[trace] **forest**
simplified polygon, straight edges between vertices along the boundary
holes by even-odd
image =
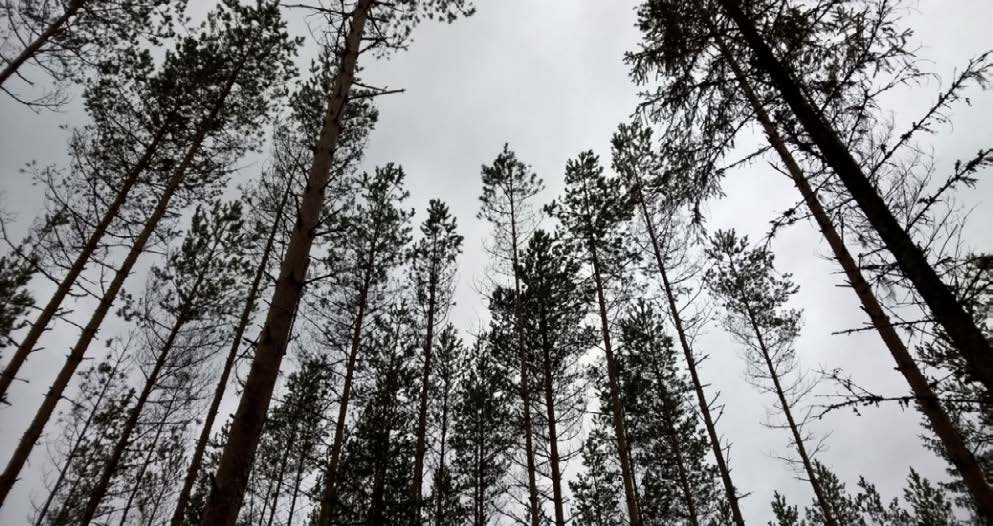
[[[918,9],[941,17],[945,6],[902,0],[634,0],[626,2],[512,2],[508,0],[2,0],[0,15],[0,523],[42,525],[821,526],[993,526],[993,233],[989,230],[993,151],[993,48],[935,59]],[[951,27],[984,28],[993,10],[983,1],[948,9]],[[539,106],[566,107],[573,121],[544,123],[540,112],[506,103],[518,91]],[[536,134],[479,133],[492,119],[513,119]],[[488,46],[494,55],[449,61],[460,45],[447,31],[458,31],[468,50]],[[555,29],[519,42],[505,24]],[[529,64],[535,78],[503,75],[504,62]],[[578,50],[565,66],[537,61],[568,47]],[[566,66],[591,86],[550,81]],[[472,78],[478,91],[444,83],[452,77]],[[416,69],[402,61],[426,44]],[[399,100],[418,101],[398,122]],[[544,15],[574,13],[536,27]]]

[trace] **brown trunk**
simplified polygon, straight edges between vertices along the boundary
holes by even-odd
[[[751,327],[755,335],[757,344],[773,384],[778,399],[791,432],[796,448],[824,517],[825,526],[838,526],[833,510],[830,506],[822,486],[816,475],[811,458],[806,449],[803,438],[792,414],[792,410],[780,381],[779,376],[768,348],[765,342],[765,338],[755,319],[755,315],[751,305],[748,301],[743,299],[741,302]],[[736,283],[742,283],[732,259],[730,266],[732,277]]]
[[[0,400],[5,400],[8,389],[22,366],[34,349],[38,341],[53,319],[92,255],[97,249],[101,240],[124,204],[128,195],[154,156],[167,131],[167,126],[163,125],[159,129],[135,166],[128,172],[114,198],[89,237],[51,298],[32,325],[0,376]]]
[[[772,50],[759,34],[753,23],[742,10],[737,0],[719,0],[725,12],[735,23],[754,54],[756,63],[769,77],[783,99],[791,108],[800,123],[820,150],[826,162],[838,176],[869,222],[874,228],[904,274],[912,283],[937,320],[968,364],[969,373],[989,390],[993,392],[993,353],[986,338],[952,292],[941,280],[923,253],[893,215],[847,148],[838,138],[835,132],[806,98],[786,66],[778,60]]]
[[[552,368],[546,320],[543,312],[540,327],[542,342],[543,360],[544,391],[548,431],[549,449],[550,453],[549,460],[552,481],[553,495],[553,502],[556,526],[565,526],[561,478],[560,460],[557,441],[558,437],[556,426],[555,400],[553,387]]]
[[[182,526],[191,493],[199,472],[214,423],[218,413],[230,375],[237,359],[241,341],[248,326],[268,263],[285,205],[291,189],[292,178],[288,178],[287,184],[281,197],[274,223],[268,235],[261,259],[255,273],[228,353],[196,445],[171,519],[171,526]]]
[[[415,510],[411,518],[415,524],[420,524],[423,476],[423,464],[426,448],[426,436],[428,404],[434,328],[437,307],[436,303],[437,273],[436,242],[432,242],[431,267],[429,281],[427,323],[424,350],[424,360],[422,376],[415,450],[414,465],[412,477],[411,497]]]
[[[17,56],[0,71],[0,86],[2,86],[10,77],[14,75],[21,66],[35,55],[45,43],[58,33],[62,31],[67,21],[76,14],[83,5],[86,0],[72,0],[67,6],[65,12],[54,21]]]
[[[197,131],[190,146],[180,164],[170,177],[152,213],[147,220],[94,312],[45,397],[41,406],[21,439],[0,479],[0,507],[10,491],[64,392],[122,287],[161,219],[165,216],[172,198],[185,178],[187,168],[199,150],[208,130],[218,114],[233,86],[237,72],[228,81],[221,96]]]
[[[722,51],[751,105],[771,144],[776,151],[828,243],[868,316],[896,362],[897,370],[901,372],[909,384],[921,411],[927,418],[931,428],[941,441],[947,455],[956,468],[980,509],[988,516],[993,516],[993,491],[975,457],[964,441],[960,433],[943,408],[926,377],[920,369],[892,324],[827,213],[822,206],[799,165],[787,148],[783,139],[770,117],[752,89],[744,74],[720,40]]]
[[[181,314],[176,320],[156,359],[155,365],[146,380],[143,388],[134,406],[131,410],[108,460],[103,467],[100,477],[95,485],[89,492],[89,499],[84,509],[80,524],[86,526],[93,521],[100,503],[103,499],[131,440],[131,435],[137,426],[138,421],[146,403],[157,384],[158,378],[181,328],[186,323],[184,318]],[[141,479],[135,479],[134,484],[139,484]]]
[[[101,409],[101,405],[124,357],[122,352],[111,371],[107,381],[105,382],[93,404],[93,408],[88,415],[77,438],[74,442],[54,483],[47,497],[34,522],[35,526],[41,526],[53,501],[66,477],[68,470],[78,451],[97,413]]]
[[[722,481],[734,523],[738,526],[744,526],[744,520],[740,510],[739,499],[733,483],[716,428],[716,424],[710,410],[710,406],[703,388],[703,384],[698,374],[696,361],[694,357],[667,273],[657,235],[642,192],[640,181],[636,180],[637,174],[628,174],[633,192],[637,197],[647,229],[658,269],[663,284],[670,313],[688,368],[700,410],[708,435],[712,450]]]
[[[267,317],[229,434],[201,523],[205,526],[233,526],[236,520],[281,363],[288,341],[293,316],[301,299],[309,263],[309,256],[322,210],[333,157],[340,133],[342,117],[354,76],[362,35],[373,0],[359,0],[354,9],[340,68],[334,80],[328,107],[294,228],[284,258]]]

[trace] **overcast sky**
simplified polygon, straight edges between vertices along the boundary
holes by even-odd
[[[609,165],[609,139],[618,124],[629,115],[638,99],[620,57],[638,43],[633,1],[479,0],[477,15],[450,25],[427,23],[417,29],[410,50],[381,63],[365,64],[364,81],[407,90],[402,94],[378,99],[381,119],[369,143],[365,166],[396,162],[406,168],[412,205],[422,211],[432,197],[449,203],[466,238],[452,320],[467,335],[487,316],[474,286],[484,274],[487,262],[480,245],[488,229],[476,219],[480,164],[491,162],[506,141],[547,182],[546,201],[561,191],[565,161],[590,147]],[[803,368],[844,366],[859,382],[886,393],[900,394],[907,390],[876,335],[832,336],[831,332],[855,326],[863,321],[852,291],[838,287],[837,269],[824,258],[827,249],[813,225],[801,223],[781,233],[773,245],[780,269],[794,274],[801,287],[795,306],[805,308],[805,326],[798,348]],[[715,325],[698,342],[698,349],[710,355],[701,373],[728,405],[718,428],[733,442],[731,460],[735,483],[744,494],[743,510],[749,523],[764,524],[771,516],[769,501],[776,488],[794,503],[809,504],[812,492],[772,455],[786,452],[786,435],[760,426],[770,402],[743,380],[744,363],[738,347]],[[831,432],[821,458],[852,488],[860,475],[877,484],[886,499],[897,495],[911,466],[929,476],[941,478],[945,467],[920,445],[917,413],[893,405],[863,411],[861,417],[848,413],[831,414],[815,427]],[[59,162],[65,159],[66,132],[58,126],[84,123],[77,102],[61,113],[34,114],[0,97],[0,173],[7,211],[17,213],[23,225],[31,219],[41,200],[20,170],[28,161]],[[922,1],[908,19],[930,67],[946,79],[969,58],[993,46],[988,25],[993,18],[993,1]],[[756,238],[764,235],[770,219],[796,201],[796,191],[766,166],[756,166],[726,179],[727,198],[708,205],[710,227],[733,227]],[[23,372],[30,384],[14,384],[13,407],[0,409],[0,456],[4,463],[77,333],[62,326],[46,335],[45,350],[34,355]],[[973,93],[971,107],[958,106],[951,116],[955,124],[931,141],[941,175],[959,158],[966,157],[993,140],[993,93]],[[964,200],[975,209],[965,236],[972,248],[993,248],[992,180],[987,176]],[[30,509],[29,496],[39,497],[39,476],[46,468],[44,447],[38,447],[26,474],[0,513],[0,524],[21,524]],[[915,118],[931,103],[939,86],[934,84],[900,92],[886,101],[900,124]],[[251,163],[240,174],[245,179],[258,175],[259,163]],[[110,337],[120,324],[107,323],[101,337]],[[567,468],[570,479],[580,466],[577,458]],[[198,12],[209,2],[190,0]],[[130,286],[139,287],[142,278],[135,276]]]

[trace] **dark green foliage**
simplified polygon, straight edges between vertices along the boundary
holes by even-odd
[[[10,256],[0,256],[0,351],[13,343],[12,334],[27,324],[23,318],[34,304],[34,299],[27,287],[35,273],[35,266],[33,262]]]
[[[598,417],[594,419],[592,428],[582,447],[582,457],[584,469],[569,485],[573,495],[573,521],[578,526],[621,526],[626,523],[623,517],[621,499],[623,492],[620,470],[616,462],[617,455],[613,440],[610,435],[608,418]]]

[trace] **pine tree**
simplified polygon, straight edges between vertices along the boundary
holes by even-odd
[[[431,522],[436,526],[453,526],[465,523],[468,519],[467,510],[463,504],[458,483],[452,468],[451,439],[455,399],[456,394],[460,388],[464,373],[461,369],[465,362],[466,350],[453,325],[447,324],[439,335],[438,344],[436,351],[436,372],[437,378],[433,390],[433,398],[437,400],[432,416],[438,427],[437,464],[432,477],[431,496],[432,507]]]
[[[477,217],[488,221],[492,228],[492,245],[489,250],[496,260],[497,272],[512,277],[514,297],[521,298],[519,267],[520,250],[527,242],[537,220],[532,200],[545,188],[542,180],[525,164],[517,158],[515,153],[506,144],[491,165],[482,167],[482,194],[480,198],[481,206]],[[519,304],[514,306],[513,321],[520,381],[518,387],[521,403],[521,414],[520,429],[523,436],[528,496],[528,512],[531,526],[538,526],[540,519],[537,482],[533,424],[531,412],[532,402],[531,384],[527,381],[531,376],[528,365],[528,357],[525,351],[522,308]]]
[[[739,238],[734,231],[718,231],[713,238],[712,245],[707,252],[714,265],[708,272],[707,282],[725,310],[725,327],[745,348],[750,377],[757,388],[776,396],[776,408],[786,420],[784,428],[789,430],[792,445],[799,456],[801,465],[814,492],[826,526],[839,526],[825,489],[815,470],[813,455],[808,449],[803,429],[804,419],[798,420],[794,415],[795,407],[804,393],[809,390],[802,375],[798,371],[794,342],[800,331],[800,312],[786,307],[789,298],[799,290],[788,275],[778,276],[773,266],[774,256],[764,247],[749,248],[747,238]]]
[[[573,518],[577,526],[621,526],[625,523],[619,500],[619,496],[623,491],[619,482],[621,475],[616,463],[617,456],[615,447],[609,436],[607,418],[597,417],[582,449],[582,457],[585,471],[569,484],[574,497]]]
[[[463,237],[457,233],[457,225],[446,204],[436,200],[430,200],[427,217],[420,227],[422,237],[412,249],[411,260],[415,284],[415,294],[424,319],[424,346],[414,463],[414,471],[410,496],[416,503],[423,499],[424,460],[428,445],[428,419],[429,413],[428,400],[432,385],[432,361],[435,344],[434,331],[446,319],[452,300],[457,258],[460,254]]]
[[[567,162],[565,179],[566,187],[564,196],[551,208],[563,227],[565,240],[573,251],[584,261],[594,285],[607,372],[611,414],[624,487],[628,520],[632,526],[639,526],[641,523],[634,470],[631,464],[618,372],[612,342],[610,317],[608,311],[608,287],[617,284],[625,267],[635,256],[627,249],[623,226],[631,214],[630,204],[623,193],[620,180],[605,177],[598,158],[590,150]]]
[[[634,460],[644,470],[639,497],[647,523],[703,525],[720,522],[721,505],[713,467],[707,460],[708,444],[699,427],[696,415],[683,394],[691,390],[689,384],[678,367],[672,339],[664,333],[664,324],[659,312],[649,303],[639,300],[621,322],[621,368],[624,381],[625,401]]]

